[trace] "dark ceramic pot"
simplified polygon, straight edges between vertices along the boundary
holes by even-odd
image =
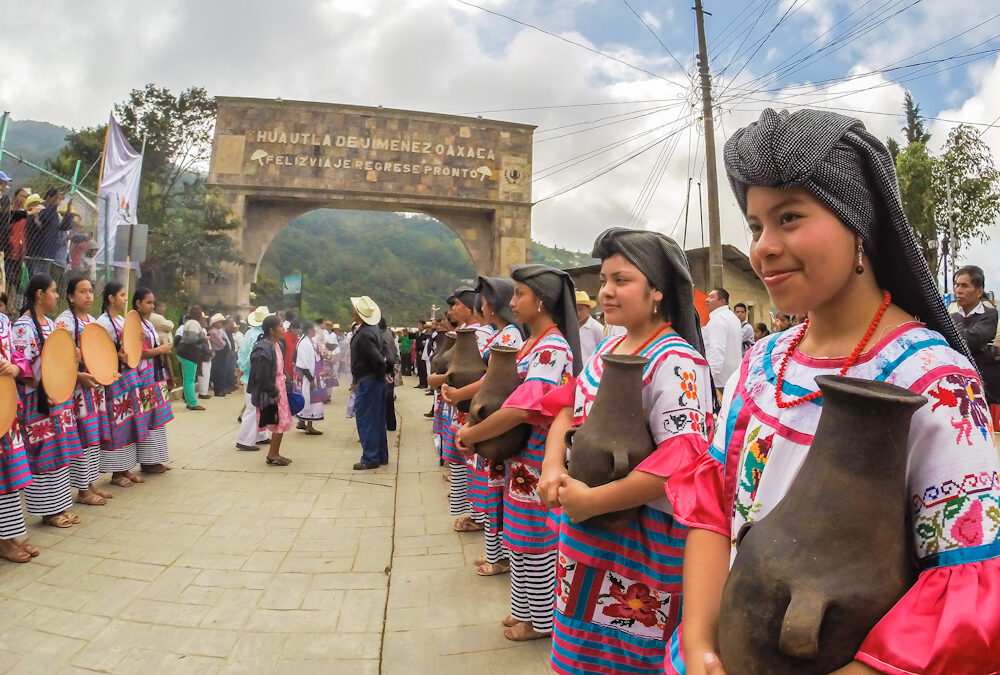
[[[737,536],[737,554],[724,589],[719,620],[720,656],[728,675],[825,675],[850,663],[868,633],[915,582],[906,479],[908,433],[912,415],[927,399],[888,383],[832,376],[816,377],[823,399],[821,418],[806,459],[783,499],[760,522],[744,524]]]
[[[470,426],[480,423],[490,415],[501,409],[504,403],[522,382],[517,372],[517,348],[494,346],[490,348],[490,357],[483,384],[471,401],[469,415]],[[526,445],[531,427],[527,424],[520,424],[503,434],[477,443],[475,449],[480,456],[495,462],[502,462],[515,455]]]
[[[653,452],[655,447],[647,426],[642,404],[642,385],[643,369],[648,362],[646,357],[608,354],[601,357],[604,369],[595,399],[586,420],[579,428],[566,432],[566,443],[569,450],[569,475],[591,487],[596,487],[625,477]],[[604,514],[588,519],[586,523],[616,530],[625,525],[637,515],[638,509]]]
[[[431,360],[431,374],[442,375],[446,373],[450,364],[450,353],[455,344],[456,339],[453,333],[449,333],[445,335],[444,340],[441,344],[441,349],[437,350]]]
[[[446,382],[449,386],[459,389],[480,380],[486,372],[487,367],[479,351],[475,329],[458,329],[455,344],[451,351],[451,361],[446,376]],[[468,413],[470,408],[470,399],[459,402],[456,406],[461,413]]]

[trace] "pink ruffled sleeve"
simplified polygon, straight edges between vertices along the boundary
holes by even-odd
[[[550,391],[544,395],[541,402],[542,410],[546,415],[554,418],[565,407],[574,408],[575,400],[576,378],[571,378],[568,382]]]
[[[870,633],[855,658],[881,672],[896,675],[978,675],[1000,672],[1000,557],[986,560],[933,568],[921,573],[916,583]]]
[[[523,382],[508,398],[503,404],[502,408],[516,408],[529,411],[531,414],[526,421],[532,425],[542,425],[547,424],[551,421],[552,417],[543,403],[548,394],[557,390],[557,385],[541,380],[534,379]]]
[[[9,356],[9,361],[21,370],[21,376],[28,377],[32,377],[32,365],[22,352],[14,350]]]
[[[713,448],[708,452],[696,457],[670,475],[665,486],[666,493],[674,510],[674,517],[687,527],[709,530],[727,537],[731,536],[731,517],[723,505],[725,466],[712,456]]]
[[[637,466],[636,470],[666,478],[672,476],[685,466],[696,461],[706,453],[708,443],[697,434],[685,434],[685,435],[669,438],[660,443],[654,452]]]

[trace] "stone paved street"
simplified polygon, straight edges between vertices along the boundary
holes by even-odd
[[[108,672],[115,673],[207,672],[370,673],[546,673],[550,641],[516,644],[505,641],[498,621],[507,614],[508,577],[478,578],[470,562],[482,549],[480,533],[456,534],[447,515],[446,486],[432,447],[429,421],[422,416],[431,401],[408,383],[397,391],[401,431],[390,435],[391,464],[375,471],[356,473],[350,469],[361,453],[352,421],[344,417],[346,388],[337,389],[318,438],[291,431],[281,450],[295,462],[285,469],[265,466],[263,453],[238,452],[233,448],[242,395],[207,401],[208,412],[189,412],[176,403],[177,419],[168,427],[174,471],[128,489],[113,488],[116,497],[103,507],[76,506],[83,523],[65,531],[43,526],[29,518],[29,540],[43,551],[33,562],[19,565],[0,561],[0,673]]]

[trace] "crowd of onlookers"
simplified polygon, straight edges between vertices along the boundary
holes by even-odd
[[[10,297],[19,298],[31,275],[44,272],[54,279],[58,287],[69,274],[95,281],[97,270],[95,257],[98,247],[93,237],[93,232],[87,230],[80,214],[74,211],[72,197],[61,207],[67,193],[61,188],[50,188],[39,194],[28,185],[11,190],[11,178],[0,170],[0,249],[4,256],[4,289]]]

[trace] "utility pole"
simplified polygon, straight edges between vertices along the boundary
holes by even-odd
[[[695,7],[699,49],[698,63],[702,90],[703,116],[705,135],[709,228],[709,281],[712,289],[723,287],[723,260],[721,236],[718,185],[714,133],[714,123],[711,94],[711,84],[704,27],[704,12],[701,0],[695,0]]]

